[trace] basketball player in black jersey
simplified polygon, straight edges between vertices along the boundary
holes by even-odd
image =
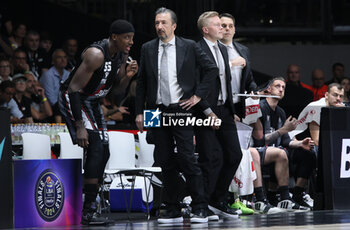
[[[82,224],[88,225],[97,224],[107,224],[112,221],[97,215],[96,198],[98,190],[98,184],[102,180],[104,169],[109,157],[108,138],[106,126],[100,104],[100,99],[106,96],[112,87],[126,87],[132,77],[139,70],[136,61],[132,61],[127,66],[126,62],[130,49],[133,44],[134,28],[130,23],[124,20],[116,20],[111,24],[110,29],[109,38],[94,43],[85,49],[81,56],[81,62],[72,71],[68,79],[61,85],[60,104],[60,109],[65,120],[74,144],[75,143],[84,148],[86,153],[86,161],[84,167],[84,186],[83,191],[85,195],[82,217]]]

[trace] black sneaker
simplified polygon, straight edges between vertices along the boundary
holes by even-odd
[[[112,220],[108,219],[108,217],[104,217],[100,216],[101,215],[96,212],[89,212],[82,215],[81,225],[107,225],[112,224],[115,222]]]
[[[192,212],[191,215],[190,219],[191,223],[206,223],[208,222],[207,211],[206,209],[200,208],[202,209],[198,209]]]
[[[97,206],[95,202],[93,202],[89,204],[84,204],[84,207],[82,215],[81,224],[84,225],[107,225],[112,224],[115,222],[112,220],[108,219],[108,217],[102,217],[97,211]]]
[[[182,214],[180,210],[170,209],[166,209],[168,210],[163,210],[160,214],[160,216],[157,221],[158,221],[159,224],[167,224],[178,223],[183,222],[183,218]]]
[[[214,213],[213,211],[208,208],[207,207],[207,211],[208,221],[217,221],[219,220],[219,216]]]
[[[212,203],[208,206],[210,210],[212,210],[215,214],[220,215],[224,217],[231,218],[238,218],[238,215],[242,213],[242,211],[240,210],[231,208],[227,203],[223,202],[218,202],[216,203]]]

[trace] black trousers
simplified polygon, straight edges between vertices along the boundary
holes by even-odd
[[[185,177],[187,190],[192,197],[192,201],[191,205],[194,210],[207,207],[207,203],[204,196],[204,190],[202,174],[196,158],[194,154],[194,147],[193,138],[194,134],[193,127],[189,126],[161,126],[163,127],[151,129],[154,140],[155,146],[154,156],[155,162],[161,166],[163,179],[164,191],[167,194],[165,202],[169,208],[180,208],[179,203],[182,197],[182,191],[179,191],[178,180],[179,172],[182,172]],[[162,106],[160,108],[163,113],[188,113],[188,111],[183,110],[178,106],[166,107]],[[177,150],[175,153],[174,149],[175,145]],[[182,118],[177,116],[176,118]]]
[[[203,174],[207,202],[216,202],[225,201],[229,186],[237,170],[241,160],[242,154],[239,142],[235,121],[230,109],[225,105],[212,108],[214,113],[223,121],[219,130],[215,131],[208,127],[204,127],[196,128],[196,139],[197,149],[199,153],[199,161]]]
[[[294,176],[295,178],[299,178],[300,177],[305,179],[309,179],[312,174],[313,171],[316,167],[316,154],[312,151],[308,151],[301,148],[293,149],[289,148],[288,150],[289,152],[289,156],[290,174]]]

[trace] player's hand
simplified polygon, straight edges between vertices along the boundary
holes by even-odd
[[[297,122],[298,122],[296,119],[291,116],[289,116],[286,120],[282,128],[283,131],[284,129],[285,133],[291,132],[289,131],[295,130],[297,126]]]
[[[129,62],[131,63],[127,65],[126,70],[126,76],[129,78],[133,77],[138,71],[138,65],[136,60],[133,60]]]
[[[258,100],[260,98],[258,97],[254,97],[254,95],[255,95],[253,91],[252,92],[251,90],[250,95],[253,95],[250,97],[254,100]]]
[[[88,133],[85,127],[84,126],[83,121],[78,121],[76,122],[77,134],[77,141],[78,146],[84,148],[88,147],[89,144],[88,139]]]
[[[194,94],[191,98],[184,100],[180,101],[180,105],[182,108],[183,109],[189,110],[198,103],[201,99],[201,98],[195,95]]]
[[[307,138],[306,138],[301,141],[301,147],[306,150],[310,150],[311,148],[315,146],[315,142],[309,137]]]
[[[136,116],[135,123],[136,121],[136,125],[138,129],[142,134],[143,130],[143,114],[139,114]]]

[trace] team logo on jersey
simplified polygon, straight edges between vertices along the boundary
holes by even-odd
[[[144,127],[160,127],[161,125],[161,112],[157,107],[157,110],[144,110],[143,116],[144,118]]]
[[[35,187],[35,201],[37,210],[42,219],[49,222],[54,221],[59,215],[61,211],[64,204],[64,190],[63,185],[58,177],[52,170],[48,169],[41,173]]]

